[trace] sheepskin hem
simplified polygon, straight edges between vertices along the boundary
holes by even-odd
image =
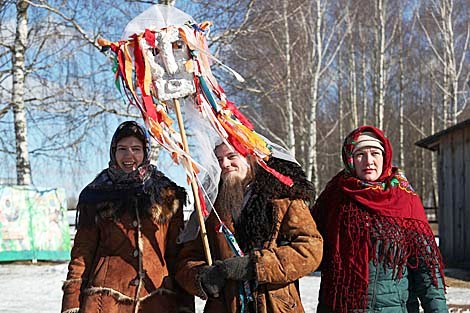
[[[168,289],[163,288],[159,288],[155,290],[147,295],[141,298],[137,299],[137,300],[122,293],[111,288],[103,287],[92,287],[85,290],[85,294],[90,295],[98,294],[102,294],[110,296],[114,298],[118,303],[127,304],[133,304],[137,302],[141,302],[152,296],[157,295],[173,295],[176,293]]]
[[[162,288],[158,288],[147,295],[139,299],[139,301],[143,301],[155,295],[173,295],[177,294],[173,291],[168,289]]]
[[[79,313],[80,309],[81,308],[70,308],[72,309],[68,309],[64,311],[61,312],[63,313]]]

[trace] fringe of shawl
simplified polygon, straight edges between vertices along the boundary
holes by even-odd
[[[364,312],[367,306],[368,278],[368,265],[371,260],[377,265],[381,264],[388,269],[392,269],[394,279],[401,279],[405,267],[416,268],[421,261],[429,270],[432,276],[434,285],[438,287],[437,270],[444,281],[443,265],[442,259],[431,229],[427,223],[419,220],[392,217],[369,213],[352,203],[343,207],[338,217],[339,237],[345,239],[339,249],[326,249],[324,258],[330,262],[322,264],[322,289],[321,296],[324,303],[335,312],[349,312],[353,311]],[[358,273],[358,268],[362,263],[354,264],[367,253],[365,273]]]

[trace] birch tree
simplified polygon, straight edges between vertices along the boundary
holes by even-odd
[[[458,116],[464,112],[468,101],[467,96],[469,88],[468,86],[469,78],[468,52],[470,37],[470,26],[468,2],[464,1],[446,0],[440,1],[430,0],[423,13],[418,13],[418,19],[429,45],[440,65],[442,80],[435,80],[442,94],[442,109],[444,113],[443,127],[457,123]],[[460,29],[460,36],[455,36],[455,29]],[[429,21],[423,21],[423,15],[429,16]]]
[[[374,107],[375,123],[381,130],[383,127],[383,110],[384,106],[383,99],[384,97],[383,93],[384,89],[384,79],[385,39],[385,12],[383,8],[383,4],[384,0],[377,0],[375,3],[375,14],[376,28],[375,37],[377,45],[375,49],[375,55],[374,96]]]
[[[344,14],[326,26],[325,21],[328,5],[328,1],[314,0],[311,6],[311,28],[309,32],[312,36],[310,54],[311,66],[309,67],[311,77],[309,101],[310,99],[308,125],[308,139],[306,151],[307,151],[307,161],[306,168],[307,178],[312,181],[316,194],[320,192],[318,164],[317,139],[317,109],[319,101],[319,91],[320,81],[330,67],[344,40],[345,34],[339,36],[339,31],[344,23]],[[336,46],[329,46],[334,44],[333,38],[336,38]]]
[[[25,96],[25,54],[27,45],[28,25],[28,9],[29,5],[26,1],[20,0],[16,2],[16,33],[14,43],[11,49],[13,66],[12,67],[12,96],[11,105],[14,115],[14,124],[16,143],[16,163],[17,185],[27,185],[31,184],[31,169],[29,159],[27,139],[27,126],[24,94]]]
[[[349,76],[348,80],[349,90],[349,101],[351,113],[350,115],[351,125],[351,129],[356,129],[359,125],[358,105],[357,100],[357,85],[356,50],[356,45],[352,30],[354,27],[354,17],[349,11],[345,16],[347,34],[347,40],[349,52],[348,53],[348,68]],[[350,9],[347,6],[346,9]]]
[[[287,128],[287,148],[295,158],[295,146],[296,142],[295,140],[293,111],[294,111],[293,105],[292,94],[292,80],[290,59],[291,49],[290,36],[289,31],[288,6],[289,0],[282,0],[282,17],[284,25],[284,52],[286,72],[286,100],[287,122],[286,120]]]

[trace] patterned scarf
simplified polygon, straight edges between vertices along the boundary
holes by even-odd
[[[433,283],[437,287],[437,270],[444,279],[442,258],[429,225],[420,199],[399,169],[391,167],[392,153],[390,142],[379,129],[369,126],[363,126],[354,131],[347,137],[343,146],[343,160],[346,167],[330,181],[312,209],[312,214],[325,241],[321,286],[321,302],[336,312],[364,311],[367,305],[367,295],[369,279],[369,262],[381,263],[394,271],[394,277],[400,280],[404,267],[417,268],[419,259],[429,270],[433,278]],[[383,172],[377,181],[373,182],[362,181],[356,177],[352,157],[355,141],[362,132],[373,132],[385,146]]]

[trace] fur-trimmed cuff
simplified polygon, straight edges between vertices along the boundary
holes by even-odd
[[[68,309],[64,311],[61,312],[63,313],[80,313],[80,308],[70,308],[72,309]]]

